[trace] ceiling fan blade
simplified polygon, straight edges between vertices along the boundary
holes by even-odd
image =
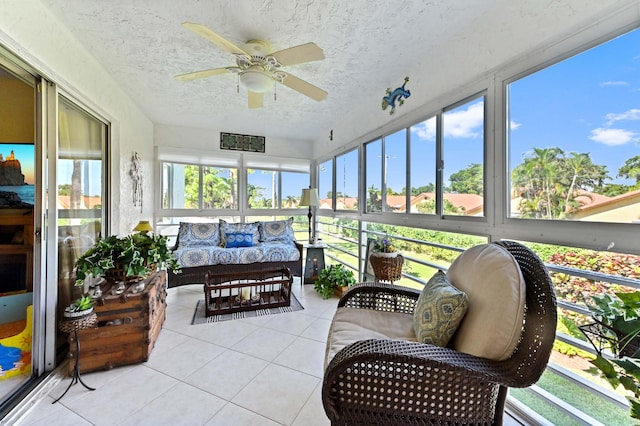
[[[207,27],[203,25],[189,22],[185,22],[181,25],[190,30],[214,44],[219,47],[230,53],[235,54],[246,55],[250,56],[249,54],[237,46],[220,35],[214,32]]]
[[[315,61],[325,59],[325,57],[322,49],[314,43],[310,42],[302,45],[296,46],[278,51],[269,55],[276,58],[281,65],[285,66],[292,65]]]
[[[182,81],[189,81],[201,78],[207,77],[224,74],[230,71],[226,68],[217,68],[213,69],[204,70],[182,74],[174,76],[176,79]]]
[[[281,83],[286,86],[303,94],[317,101],[322,101],[327,97],[328,93],[325,91],[307,82],[292,75],[293,74],[286,73],[287,75]]]
[[[263,102],[264,94],[262,93],[255,92],[249,91],[248,94],[248,102],[249,108],[254,109],[263,107]]]

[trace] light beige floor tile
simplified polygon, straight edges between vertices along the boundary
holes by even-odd
[[[225,399],[229,400],[235,396],[238,392],[255,378],[268,365],[267,361],[231,350],[227,350],[213,360],[184,379],[185,382]]]
[[[304,332],[300,335],[303,337],[319,341],[325,343],[328,337],[328,334],[331,323],[331,320],[326,319],[322,318],[316,318]]]
[[[292,426],[327,426],[331,424],[325,413],[322,403],[322,383],[319,383],[311,395],[294,421]]]
[[[241,321],[230,320],[221,322],[194,325],[185,330],[184,333],[193,337],[228,348],[231,347],[260,327]]]
[[[131,426],[151,424],[150,418],[154,426],[193,425],[202,425],[212,418],[226,403],[226,401],[200,389],[184,383],[178,383],[150,403],[146,405],[119,424],[125,426]]]
[[[319,378],[323,378],[324,358],[326,347],[325,343],[301,337],[297,337],[291,345],[284,350],[274,361],[274,363],[282,366],[308,374]]]
[[[146,364],[149,367],[178,379],[182,379],[197,370],[222,353],[225,349],[222,347],[205,341],[194,339],[187,339],[185,342],[163,353],[153,354]]]
[[[232,349],[236,351],[269,361],[273,360],[294,341],[296,336],[267,328],[260,328],[255,331],[234,345]]]
[[[239,392],[231,401],[236,404],[269,418],[279,423],[287,425],[291,424],[321,379],[280,366],[270,364],[250,383]]]
[[[276,315],[264,324],[264,327],[295,335],[299,335],[315,320],[311,317],[302,313],[305,311],[298,311],[284,314]]]
[[[183,334],[178,333],[164,327],[160,332],[152,351],[150,355],[150,359],[159,354],[164,353],[184,343],[190,338]]]
[[[206,426],[275,426],[279,424],[267,418],[231,403],[228,403],[221,411],[208,422],[207,421]]]
[[[121,422],[134,412],[142,408],[168,389],[178,383],[175,379],[147,367],[141,365],[129,370],[129,374],[120,376],[118,380],[111,381],[92,392],[88,392],[69,402],[62,401],[67,407],[92,423],[99,425],[106,425],[110,426]]]
[[[36,404],[28,414],[27,418],[23,419],[19,424],[22,426],[39,425],[86,425],[90,425],[90,423],[60,403],[52,404],[55,398],[45,397]]]

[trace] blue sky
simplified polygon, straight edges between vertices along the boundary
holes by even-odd
[[[594,164],[606,166],[612,183],[634,184],[634,182],[615,177],[626,159],[640,155],[640,30],[636,30],[523,78],[509,85],[510,137],[510,169],[514,168],[535,148],[559,147],[566,152],[589,153]],[[444,173],[446,182],[451,174],[472,164],[482,162],[483,101],[480,97],[444,114]],[[429,120],[412,126],[411,182],[413,187],[435,182],[435,120]],[[387,186],[399,192],[405,184],[404,149],[404,132],[386,136],[385,155],[387,159]],[[370,146],[369,161],[376,161],[376,168],[367,170],[367,183],[380,182],[381,160],[379,144]],[[345,188],[349,196],[357,193],[356,182],[348,182]]]

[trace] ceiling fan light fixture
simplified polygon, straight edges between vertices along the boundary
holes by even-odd
[[[258,93],[264,93],[268,91],[273,85],[274,81],[272,77],[269,73],[256,69],[249,69],[242,72],[239,77],[241,85],[250,91]]]

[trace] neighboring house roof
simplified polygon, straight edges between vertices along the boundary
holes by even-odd
[[[103,204],[101,196],[83,196],[81,199],[81,203],[84,208],[92,209]],[[58,207],[62,209],[71,209],[70,195],[58,195]]]
[[[357,204],[358,200],[354,197],[337,197],[336,204],[338,210],[346,209],[347,210],[353,210],[357,208]],[[319,208],[325,208],[332,209],[333,207],[332,200],[333,199],[329,198],[319,200]]]
[[[473,216],[483,213],[484,199],[482,196],[475,194],[467,194],[445,193],[444,198],[457,208],[462,208],[466,216]],[[412,198],[411,205],[415,206],[418,202],[431,200],[435,198],[435,193],[430,192],[428,193],[422,193]]]
[[[598,215],[598,219],[608,221],[607,219],[624,222],[640,220],[640,190],[635,190],[613,197],[608,197],[597,194],[587,193],[588,196],[580,196],[576,198],[584,205],[577,211],[572,214],[573,218],[580,219]],[[608,212],[610,218],[605,217]]]

